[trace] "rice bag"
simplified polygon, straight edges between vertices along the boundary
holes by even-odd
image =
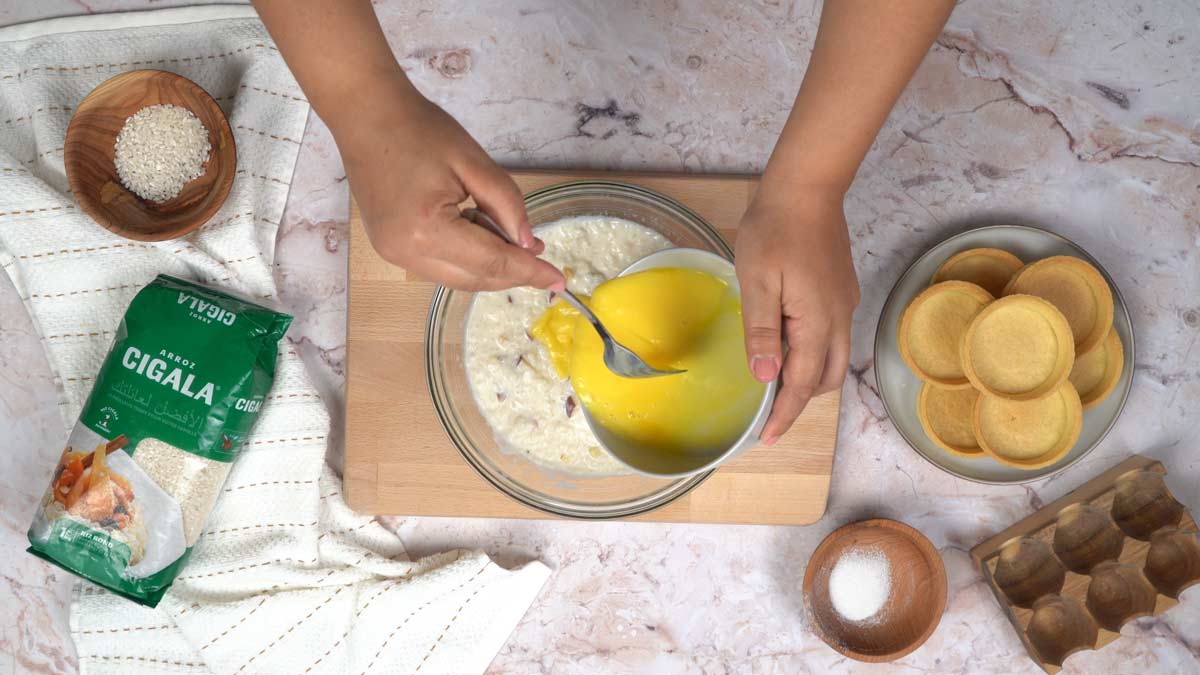
[[[161,274],[136,295],[125,314],[91,392],[72,431],[29,528],[29,552],[147,606],[156,606],[184,565],[222,488],[229,470],[262,407],[274,379],[277,346],[293,317],[192,282]]]

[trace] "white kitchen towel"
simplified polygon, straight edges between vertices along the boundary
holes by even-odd
[[[260,23],[247,8],[191,8],[48,21],[0,30],[0,263],[25,301],[59,384],[64,433],[74,423],[123,313],[135,293],[160,272],[226,288],[267,304],[275,304],[274,245],[308,111],[307,103]],[[214,672],[219,673],[475,673],[484,670],[543,585],[549,571],[538,562],[508,572],[480,553],[457,551],[410,563],[398,538],[370,519],[352,513],[342,499],[340,483],[324,463],[329,418],[295,350],[284,345],[273,390],[187,565],[157,609],[144,608],[85,582],[76,587],[70,625],[84,673]],[[183,74],[210,92],[227,112],[238,146],[238,167],[234,187],[221,211],[204,228],[180,241],[133,243],[106,232],[81,212],[71,197],[63,166],[63,141],[72,110],[93,87],[115,74],[137,68],[158,68]]]

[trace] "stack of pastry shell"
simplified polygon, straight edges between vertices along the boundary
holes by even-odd
[[[1115,389],[1123,368],[1123,345],[1112,326],[1113,306],[1112,293],[1103,275],[1085,260],[1060,255],[1025,264],[1009,251],[978,247],[947,258],[934,275],[930,286],[912,300],[901,318],[897,343],[903,360],[923,382],[918,398],[918,416],[929,439],[952,454],[970,458],[990,457],[1003,464],[1028,471],[1054,464],[1069,452],[1081,435],[1083,410],[1097,405]]]

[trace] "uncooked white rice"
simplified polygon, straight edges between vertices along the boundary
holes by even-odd
[[[232,464],[208,459],[152,438],[148,438],[137,444],[133,457],[134,461],[157,485],[178,502],[182,513],[186,545],[190,548],[198,540],[208,515],[221,491]]]
[[[122,184],[143,199],[155,202],[164,202],[176,197],[188,182],[201,176],[211,149],[206,128],[192,112],[183,107],[167,104],[144,107],[126,120],[116,140],[114,161]]]

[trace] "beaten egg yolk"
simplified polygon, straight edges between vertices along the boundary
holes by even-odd
[[[701,271],[677,268],[655,268],[605,281],[585,301],[614,337],[655,368],[685,370],[683,374],[641,379],[624,378],[611,373],[603,361],[603,342],[589,322],[562,300],[549,307],[530,329],[530,334],[547,348],[552,363],[560,377],[570,377],[573,389],[596,423],[631,443],[662,452],[683,453],[728,448],[742,435],[761,401],[765,385],[753,378],[746,363],[740,298],[724,280]]]

